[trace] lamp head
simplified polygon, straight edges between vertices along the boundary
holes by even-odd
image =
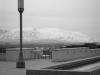
[[[18,0],[18,10],[19,12],[23,12],[24,10],[24,0]]]

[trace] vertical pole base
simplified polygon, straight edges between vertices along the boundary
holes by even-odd
[[[25,62],[23,61],[18,61],[16,64],[16,68],[25,68]]]
[[[20,50],[18,62],[16,64],[16,68],[25,68],[25,62],[23,56],[23,52],[21,51]]]

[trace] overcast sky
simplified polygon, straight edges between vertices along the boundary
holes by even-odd
[[[38,28],[45,27],[56,27],[68,30],[74,31],[78,31],[86,34],[92,37],[99,39],[100,37],[100,0],[24,0],[25,6],[23,7],[25,7],[23,15],[23,26],[26,27],[40,27]],[[17,5],[18,5],[17,2],[19,1],[15,0],[0,0],[0,27],[3,27],[8,29],[17,28],[19,27],[19,15]]]

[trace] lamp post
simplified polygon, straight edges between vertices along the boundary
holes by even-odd
[[[22,14],[24,10],[24,0],[18,0],[18,10],[20,14],[20,49],[19,58],[16,64],[16,68],[25,68],[25,62],[23,56],[23,49],[22,51],[23,46],[23,42],[22,37],[23,39],[22,34]]]

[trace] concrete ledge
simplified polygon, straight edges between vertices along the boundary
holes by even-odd
[[[26,75],[92,75],[88,72],[84,72],[72,71],[63,71],[51,70],[27,70],[26,73]]]
[[[73,70],[73,68],[78,68],[76,67],[83,66],[89,64],[95,63],[100,61],[100,56],[96,56],[98,57],[94,57],[85,59],[77,60],[75,62],[75,60],[71,62],[67,63],[66,61],[66,63],[53,66],[47,67],[42,68],[44,67],[40,68],[31,70],[33,69],[30,69],[26,70],[26,75],[100,75],[100,67],[96,68],[92,69],[94,68],[90,69],[81,71],[77,70]]]
[[[66,70],[67,71],[59,70],[28,70],[26,71],[26,75],[100,75],[100,68],[92,71],[80,71]]]
[[[67,63],[67,62],[63,64],[49,67],[43,69],[56,69],[60,70],[71,69],[77,67],[86,65],[95,63],[100,61],[100,56],[97,56],[93,57],[87,58],[76,60],[74,60]]]

